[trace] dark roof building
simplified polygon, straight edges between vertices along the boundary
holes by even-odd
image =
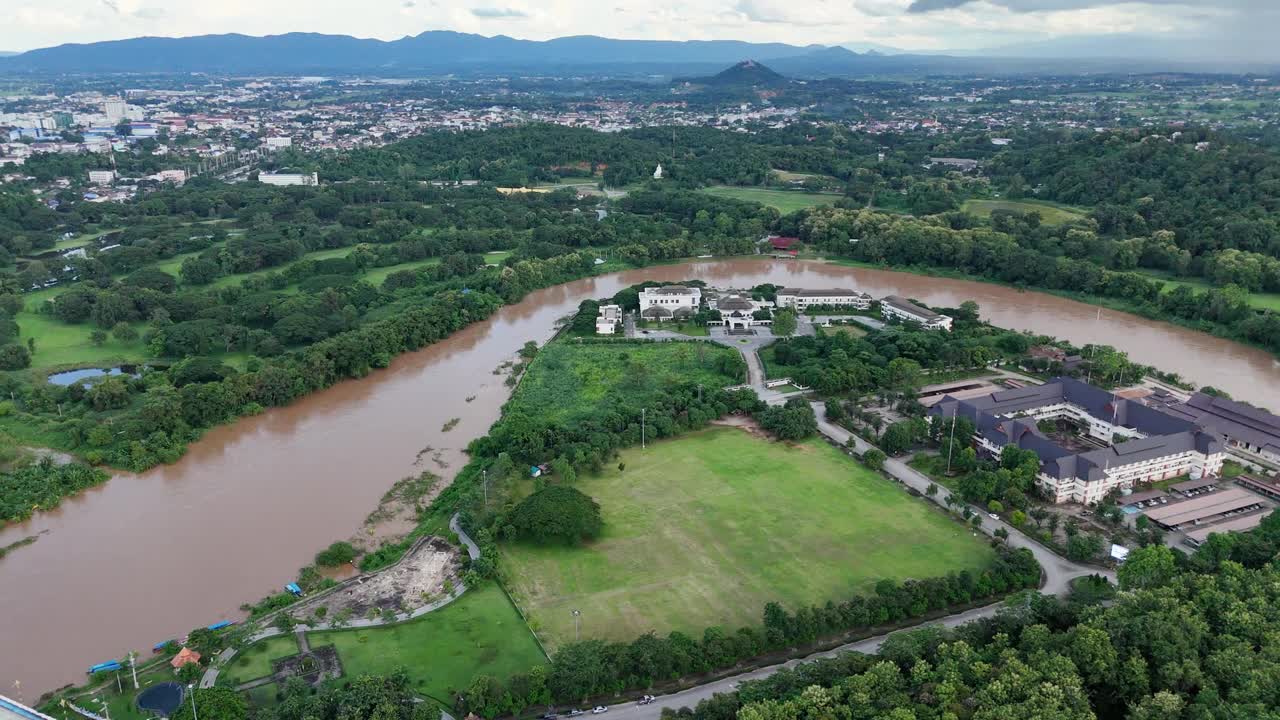
[[[1216,474],[1221,468],[1223,443],[1216,433],[1206,431],[1191,421],[1175,417],[1072,378],[1058,377],[1043,385],[1024,387],[961,400],[948,396],[931,408],[928,415],[945,419],[957,416],[967,418],[975,424],[977,445],[994,455],[1008,444],[1036,452],[1041,462],[1040,485],[1056,501],[1097,502],[1114,488],[1131,489],[1137,485],[1187,473]],[[1039,420],[1066,419],[1081,428],[1083,446],[1066,447],[1039,430]],[[1117,437],[1127,438],[1115,443]]]
[[[1227,438],[1228,450],[1241,455],[1247,459],[1258,460],[1273,464],[1280,464],[1280,416],[1243,403],[1202,393],[1195,393],[1184,403],[1171,403],[1164,406],[1164,411],[1176,417],[1184,418],[1216,431]]]

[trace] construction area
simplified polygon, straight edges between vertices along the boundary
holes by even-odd
[[[338,616],[361,617],[373,610],[379,612],[386,610],[401,612],[411,611],[441,597],[458,584],[461,564],[459,550],[440,538],[430,537],[421,540],[395,565],[377,572],[348,579],[333,590],[301,602],[290,611],[297,618],[321,618],[331,620]]]

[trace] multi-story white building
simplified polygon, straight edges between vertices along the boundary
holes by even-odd
[[[866,310],[870,308],[873,298],[868,294],[846,289],[815,289],[785,288],[777,292],[777,306],[781,308],[793,308],[803,313],[809,306],[817,306]]]
[[[1220,435],[1202,426],[1070,378],[1063,377],[1038,385],[962,400],[948,396],[928,411],[933,421],[947,422],[956,416],[970,419],[976,428],[975,441],[978,449],[997,456],[1007,444],[1037,452],[1041,465],[1036,484],[1053,502],[1097,503],[1114,489],[1130,490],[1141,485],[1187,474],[1198,477],[1219,475],[1226,452]],[[1042,433],[1037,424],[1043,420],[1066,420],[1079,428],[1083,437],[1068,448]]]
[[[596,320],[596,334],[608,335],[615,334],[622,321],[622,310],[620,306],[616,305],[601,305],[599,308],[599,314]]]
[[[756,312],[772,308],[773,304],[766,301],[759,301],[744,293],[714,293],[707,296],[707,309],[716,310],[720,313],[721,319],[720,324],[724,325],[730,332],[748,330],[756,325],[768,326],[772,324],[772,319],[756,319]]]
[[[264,145],[271,150],[276,150],[291,147],[292,145],[292,138],[287,136],[274,136],[265,138]]]
[[[880,302],[881,312],[887,318],[895,318],[905,321],[914,322],[929,330],[939,329],[949,331],[951,330],[953,318],[949,317],[920,306],[900,296],[893,295],[883,298]]]
[[[697,312],[701,304],[701,292],[699,288],[680,285],[670,285],[661,287],[645,288],[638,294],[641,319],[663,321],[679,316],[691,315]]]
[[[279,186],[313,186],[318,185],[318,174],[314,172],[310,174],[286,173],[260,173],[258,177],[259,181],[264,184]]]
[[[115,178],[115,172],[110,170],[90,170],[88,173],[88,181],[93,184],[109,184],[113,182]]]

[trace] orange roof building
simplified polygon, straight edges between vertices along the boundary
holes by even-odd
[[[190,663],[198,663],[201,658],[200,653],[184,646],[179,653],[173,657],[170,664],[175,669],[179,669]]]

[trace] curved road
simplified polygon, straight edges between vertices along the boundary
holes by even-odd
[[[658,697],[652,704],[641,706],[631,703],[611,709],[608,715],[611,720],[656,720],[664,708],[692,707],[715,694],[733,692],[741,682],[766,678],[784,668],[792,668],[801,663],[832,657],[845,652],[875,653],[892,633],[853,642],[823,652],[704,684],[679,692]],[[1002,528],[1009,532],[1007,542],[1010,546],[1029,549],[1044,569],[1044,581],[1041,591],[1047,594],[1063,595],[1068,592],[1072,579],[1097,574],[1115,582],[1115,572],[1077,563],[1058,556],[1046,547],[1024,535],[1021,531],[1001,521],[990,518],[985,511],[969,506],[982,520],[981,530],[989,535]],[[820,432],[844,447],[853,437],[856,451],[860,454],[871,448],[870,444],[827,420],[823,403],[812,402]],[[883,469],[896,479],[928,498],[925,493],[932,480],[897,459],[888,458]],[[978,619],[993,616],[1003,604],[997,603],[915,626],[935,625],[954,627]],[[950,492],[942,486],[937,486],[937,493],[930,499],[945,508]]]

